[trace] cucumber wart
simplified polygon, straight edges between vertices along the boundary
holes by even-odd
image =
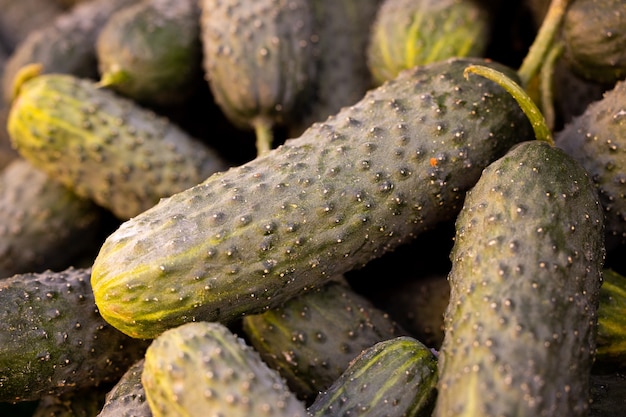
[[[208,178],[202,183],[160,201],[156,206],[123,223],[103,244],[93,266],[92,282],[97,303],[104,318],[123,332],[138,338],[152,338],[168,328],[193,320],[229,322],[245,314],[261,312],[349,270],[357,268],[408,241],[420,233],[457,216],[467,190],[474,185],[484,168],[521,140],[532,136],[532,127],[514,99],[506,91],[490,80],[467,81],[462,73],[471,62],[494,66],[515,78],[515,72],[495,62],[469,58],[444,61],[406,71],[397,78],[370,92],[360,101],[306,130],[302,135],[263,156]]]

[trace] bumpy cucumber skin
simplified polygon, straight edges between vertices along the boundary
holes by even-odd
[[[121,219],[128,219],[155,205],[160,199],[197,184],[216,172],[227,168],[227,164],[212,148],[197,140],[167,119],[113,92],[99,88],[95,82],[68,74],[42,74],[24,82],[9,114],[8,127],[12,142],[19,153],[37,167],[81,196],[91,199]]]
[[[152,413],[146,398],[145,391],[141,382],[141,378],[144,366],[145,358],[141,358],[130,367],[113,387],[106,395],[104,404],[96,417],[152,417]]]
[[[230,322],[244,314],[259,313],[347,271],[359,267],[410,240],[418,234],[457,215],[466,192],[479,177],[482,169],[514,145],[532,134],[530,124],[510,95],[490,80],[467,81],[462,72],[471,62],[492,65],[516,77],[503,66],[476,59],[455,59],[407,71],[397,79],[369,92],[361,101],[318,124],[266,155],[208,178],[205,182],[161,201],[158,205],[124,223],[106,239],[95,261],[92,278],[96,301],[105,319],[130,336],[151,338],[170,327],[195,320]]]
[[[370,29],[382,0],[317,0],[311,3],[314,18],[313,29],[314,34],[313,53],[316,66],[316,76],[314,80],[313,92],[301,117],[288,124],[291,137],[297,137],[313,123],[323,121],[329,116],[338,112],[341,108],[358,102],[373,85],[372,79],[367,63],[366,51],[369,38]]]
[[[5,69],[2,80],[4,99],[8,104],[12,99],[13,83],[16,75],[22,67],[28,64],[37,63],[42,64],[44,73],[63,73],[70,74],[80,77],[96,79],[98,77],[96,51],[96,40],[99,32],[104,24],[113,12],[123,7],[137,2],[139,0],[92,0],[79,5],[51,20],[44,25],[30,33],[17,47],[10,57]]]
[[[103,210],[91,201],[77,196],[64,186],[53,180],[47,175],[22,158],[17,158],[0,172],[0,278],[9,277],[15,274],[30,272],[42,272],[47,269],[58,270],[69,267],[73,259],[90,248],[96,250],[99,244],[100,234],[100,222],[103,217]],[[80,240],[81,245],[75,244]]]
[[[304,99],[309,97],[312,83],[315,77],[315,68],[311,37],[313,33],[313,18],[310,2],[306,0],[201,0],[201,36],[203,48],[203,67],[214,98],[225,114],[235,125],[247,129],[254,128],[253,120],[260,117],[266,119],[275,125],[285,123],[296,116]]]
[[[376,343],[359,354],[340,377],[336,380],[328,390],[320,393],[308,410],[311,417],[336,416],[378,417],[385,416],[430,417],[437,397],[437,360],[433,352],[416,339],[406,336],[402,336]]]
[[[563,19],[562,39],[565,46],[565,58],[575,72],[587,79],[603,83],[613,83],[626,77],[626,14],[625,5],[622,0],[579,0],[571,2]]]
[[[249,342],[261,355],[265,362],[278,371],[287,382],[291,390],[308,403],[312,401],[319,392],[328,388],[345,370],[353,359],[363,350],[381,341],[406,334],[388,315],[346,285],[336,281],[331,281],[326,285],[288,301],[284,305],[261,314],[245,316],[243,320],[243,329]]]
[[[60,272],[51,272],[20,274],[0,281],[0,401],[21,401],[36,400],[50,394],[59,395],[79,389],[114,381],[121,377],[128,367],[143,356],[148,343],[130,338],[106,323],[99,314],[94,302],[92,290],[89,282],[90,270],[70,268]]]
[[[452,268],[449,275],[451,289],[450,300],[445,316],[445,335],[439,357],[439,392],[434,416],[584,416],[588,412],[589,378],[595,347],[597,312],[604,256],[602,213],[595,188],[582,166],[561,150],[540,141],[529,141],[516,146],[503,157],[490,165],[466,197],[465,204],[457,219],[455,243],[451,252]]]
[[[598,309],[598,326],[596,360],[596,366],[606,369],[612,370],[616,368],[622,369],[626,369],[626,326],[624,326],[624,319],[626,316],[626,278],[612,269],[605,269],[603,275],[603,283],[600,292],[600,303]]]
[[[370,32],[370,38],[367,48],[368,67],[376,84],[380,84],[385,81],[396,77],[399,72],[409,68],[455,57],[482,56],[488,45],[491,25],[490,16],[484,6],[474,1],[444,0],[384,0],[381,5]]]
[[[191,417],[208,415],[238,417],[258,416],[289,417],[306,417],[305,406],[288,389],[281,377],[262,360],[257,352],[223,325],[212,322],[194,322],[170,329],[157,337],[147,349],[141,378],[152,413],[156,417],[179,415]]]
[[[167,0],[148,0],[124,8],[111,15],[97,37],[96,49],[101,82],[115,91],[146,105],[157,105],[170,106],[181,103],[189,97],[197,85],[202,81],[202,49],[200,39],[199,19],[200,11],[196,0],[179,0],[175,2]]]
[[[581,115],[575,117],[561,130],[555,134],[556,145],[581,163],[589,173],[599,191],[600,201],[605,212],[606,245],[609,250],[626,243],[626,173],[623,169],[626,164],[626,115],[623,104],[626,97],[626,82],[621,81],[616,84],[613,89],[607,91],[601,99],[591,103]]]

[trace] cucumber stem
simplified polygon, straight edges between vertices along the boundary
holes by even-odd
[[[537,140],[543,140],[554,146],[551,130],[549,128],[543,115],[535,103],[521,86],[513,80],[501,72],[492,68],[481,65],[470,65],[464,69],[464,77],[468,78],[470,72],[480,75],[490,80],[495,82],[501,86],[516,100],[520,107],[531,123]]]
[[[272,149],[273,145],[273,123],[267,118],[262,116],[258,116],[251,122],[254,128],[256,139],[256,144],[257,156],[261,156],[267,153]]]
[[[556,118],[554,109],[553,78],[554,70],[557,60],[561,56],[564,49],[564,46],[562,42],[556,42],[547,55],[544,63],[541,69],[540,76],[540,95],[542,112],[546,120],[548,126],[552,131],[554,128]]]
[[[552,0],[543,21],[531,46],[520,67],[517,71],[521,81],[521,85],[526,88],[531,79],[536,75],[543,63],[545,58],[552,46],[555,37],[561,26],[567,8],[572,0]]]

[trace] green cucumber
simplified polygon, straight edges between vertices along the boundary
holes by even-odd
[[[103,405],[105,394],[101,386],[96,388],[79,389],[60,395],[48,395],[39,400],[38,404],[31,417],[96,417]]]
[[[59,270],[69,267],[75,258],[89,249],[96,251],[100,243],[101,220],[103,219],[103,210],[91,201],[77,196],[64,186],[53,180],[47,175],[22,158],[16,158],[0,172],[0,252],[0,278],[8,277],[18,273],[41,272],[47,269]],[[81,241],[80,246],[75,243]]]
[[[180,0],[173,2],[166,0],[146,0],[123,8],[112,14],[99,33],[96,42],[96,49],[100,79],[100,84],[145,105],[173,106],[181,103],[188,99],[203,80],[202,71],[202,49],[200,39],[199,19],[200,13],[196,0]]]
[[[445,315],[445,334],[439,357],[439,391],[434,416],[585,416],[589,406],[589,378],[595,350],[596,321],[604,255],[603,215],[595,187],[584,168],[562,150],[543,141],[533,140],[516,145],[504,156],[488,166],[476,184],[467,194],[463,208],[457,217],[455,243],[450,255],[452,267],[448,277],[451,287],[450,299]]]
[[[623,0],[574,0],[568,8],[564,18],[561,38],[565,47],[565,58],[573,70],[583,78],[602,83],[613,83],[626,77],[626,5]]]
[[[106,395],[104,404],[96,417],[152,417],[152,413],[149,406],[141,380],[144,366],[145,358],[141,358],[130,367]]]
[[[596,366],[613,370],[616,368],[626,370],[626,327],[623,320],[626,316],[626,277],[611,269],[605,269],[603,275],[603,282],[600,292],[600,300],[598,310],[598,322],[596,360]]]
[[[484,56],[490,39],[491,17],[486,7],[478,2],[463,0],[383,0],[371,29],[367,52],[368,67],[376,84],[381,84],[385,81],[396,77],[399,72],[409,68],[455,57]]]
[[[93,387],[119,379],[130,365],[143,356],[147,342],[130,338],[106,323],[100,315],[94,302],[92,289],[89,282],[90,270],[70,268],[59,272],[51,272],[19,274],[0,281],[0,401],[8,402],[38,400],[47,395],[59,395],[83,388]]]
[[[159,204],[124,223],[106,239],[94,263],[92,282],[97,303],[104,318],[123,332],[136,337],[151,338],[166,329],[193,320],[230,322],[243,315],[262,312],[351,269],[355,269],[413,239],[416,235],[456,216],[468,189],[473,186],[485,166],[532,133],[532,127],[518,105],[505,90],[489,80],[467,81],[462,73],[472,63],[483,62],[515,76],[514,72],[494,62],[470,58],[451,60],[413,69],[367,94],[361,101],[320,123],[263,156],[208,178],[202,183],[164,199]]]
[[[312,96],[308,99],[302,115],[298,119],[291,122],[288,127],[290,137],[298,136],[313,123],[323,121],[329,116],[338,112],[341,108],[358,102],[373,85],[372,78],[367,65],[366,51],[371,27],[382,0],[316,0],[311,3],[314,18],[313,29],[314,35],[313,52],[316,65],[316,76],[314,80]]]
[[[8,128],[12,142],[20,155],[80,196],[91,199],[121,219],[128,219],[151,207],[163,198],[197,184],[216,172],[226,169],[227,163],[210,147],[191,136],[175,124],[130,100],[98,86],[96,82],[67,74],[42,74],[26,79],[20,86],[9,115]]]
[[[306,408],[288,388],[278,373],[266,364],[255,350],[225,326],[212,322],[194,322],[172,328],[158,336],[147,349],[141,379],[153,417],[181,415],[190,417],[207,415],[237,417],[261,416],[286,417],[307,417]]]
[[[308,410],[310,417],[337,416],[374,417],[430,417],[436,401],[437,393],[437,359],[433,352],[416,339],[406,336],[401,336],[379,342],[366,349],[354,359],[344,373],[326,390],[320,393]]]
[[[284,305],[261,314],[245,316],[243,320],[243,330],[249,342],[261,355],[265,362],[278,371],[287,382],[291,390],[307,402],[311,402],[319,392],[329,387],[345,370],[353,359],[363,350],[380,341],[407,334],[381,310],[376,308],[366,299],[341,282],[331,281],[326,285],[288,301]]]
[[[614,88],[605,92],[602,98],[589,104],[582,114],[575,117],[559,131],[555,135],[556,145],[582,164],[589,174],[599,191],[600,199],[605,214],[606,245],[608,250],[618,247],[626,242],[626,174],[623,169],[626,163],[626,112],[623,104],[626,97],[626,82],[622,81],[615,84]]]
[[[139,0],[92,0],[79,5],[53,19],[46,19],[44,24],[31,32],[17,47],[7,63],[2,80],[4,99],[5,103],[10,103],[13,98],[15,80],[22,67],[31,64],[41,64],[44,73],[65,73],[84,78],[98,79],[96,48],[96,41],[98,33],[113,12],[123,7],[137,2]],[[15,4],[22,3],[11,0]]]
[[[201,36],[203,48],[203,64],[207,80],[216,101],[230,121],[241,128],[254,130],[257,138],[257,150],[260,155],[273,148],[273,130],[275,126],[288,124],[290,120],[296,119],[301,106],[308,100],[315,75],[315,63],[313,57],[313,18],[311,2],[307,0],[201,0]]]

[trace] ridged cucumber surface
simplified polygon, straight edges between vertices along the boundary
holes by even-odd
[[[214,322],[195,322],[182,325],[164,332],[153,341],[146,352],[141,379],[153,417],[165,417],[178,415],[191,417],[220,416],[238,417],[261,416],[284,417],[307,417],[305,407],[288,388],[277,372],[267,366],[256,351],[225,326]]]
[[[45,73],[64,73],[86,78],[98,79],[96,48],[96,41],[98,33],[111,14],[123,7],[137,2],[139,0],[91,0],[66,11],[53,19],[46,19],[44,24],[31,31],[17,46],[10,57],[5,69],[2,80],[4,98],[5,102],[10,103],[13,97],[15,79],[22,67],[31,64],[40,64]],[[14,5],[23,3],[10,0]],[[42,3],[52,3],[47,0]],[[33,11],[34,16],[39,14]]]
[[[409,68],[455,57],[482,56],[486,50],[490,39],[491,17],[486,7],[478,2],[471,0],[383,0],[371,28],[367,52],[368,67],[376,84],[380,84],[389,79],[395,78],[399,72]]]
[[[8,277],[18,273],[41,272],[47,269],[57,270],[69,267],[74,258],[90,249],[96,251],[100,242],[101,221],[104,211],[90,200],[78,196],[24,159],[17,158],[0,172],[0,278]],[[80,246],[75,243],[81,241]]]
[[[368,300],[341,282],[332,281],[324,286],[287,301],[284,305],[261,314],[245,316],[243,320],[243,329],[250,344],[259,352],[266,363],[278,370],[293,391],[301,398],[308,402],[312,401],[319,392],[328,388],[346,369],[351,361],[363,350],[381,341],[407,334],[384,312],[376,307]]]
[[[111,15],[99,33],[96,42],[97,58],[101,84],[125,96],[147,105],[172,106],[183,102],[188,99],[200,83],[204,82],[202,74],[202,52],[199,23],[200,11],[196,0],[178,0],[174,2],[166,0],[147,0],[122,8]]]
[[[0,280],[0,400],[5,402],[37,400],[51,394],[60,395],[76,390],[115,381],[122,376],[129,366],[142,357],[147,347],[147,342],[130,338],[106,323],[100,315],[93,299],[93,293],[89,282],[90,270],[70,268],[63,271],[20,274]]]
[[[312,3],[307,0],[201,0],[201,36],[203,48],[203,62],[206,78],[217,103],[231,122],[243,129],[252,129],[256,131],[258,153],[264,153],[273,147],[273,130],[275,126],[287,124],[291,120],[295,119],[310,95],[315,76],[315,63],[313,57],[313,22]]]
[[[193,320],[229,322],[243,315],[262,312],[351,269],[357,268],[413,239],[418,234],[456,216],[461,207],[467,190],[475,184],[483,168],[506,152],[513,145],[533,134],[529,121],[509,94],[490,80],[468,81],[462,74],[470,63],[484,62],[508,73],[513,72],[491,61],[455,59],[411,70],[377,89],[371,90],[361,101],[318,124],[268,154],[208,178],[205,182],[162,200],[156,206],[124,223],[105,240],[94,264],[92,280],[96,299],[104,318],[130,336],[151,338],[169,328]]]
[[[603,216],[595,188],[584,168],[563,151],[543,141],[532,140],[516,145],[504,156],[488,166],[479,180],[467,195],[464,206],[457,219],[455,242],[451,252],[452,268],[448,277],[451,285],[450,300],[445,315],[445,335],[439,355],[438,401],[433,416],[586,416],[589,406],[589,380],[596,344],[597,312],[604,257]]]
[[[375,417],[430,417],[437,397],[437,359],[433,352],[416,339],[406,336],[402,336],[378,342],[365,350],[354,359],[346,370],[328,389],[320,393],[308,410],[311,417],[336,416]]]
[[[26,79],[22,84],[10,110],[8,128],[12,142],[19,153],[34,165],[81,196],[91,199],[121,219],[128,219],[155,205],[159,200],[197,184],[216,172],[226,169],[228,165],[213,148],[191,136],[168,119],[140,106],[135,102],[98,86],[96,82],[67,74],[42,74]]]
[[[581,163],[589,173],[599,191],[600,200],[605,212],[605,224],[607,249],[612,249],[626,243],[626,173],[623,168],[626,164],[626,112],[623,104],[626,99],[626,82],[622,81],[615,84],[613,88],[605,92],[602,98],[589,104],[582,114],[573,118],[564,128],[555,134],[556,145]]]

